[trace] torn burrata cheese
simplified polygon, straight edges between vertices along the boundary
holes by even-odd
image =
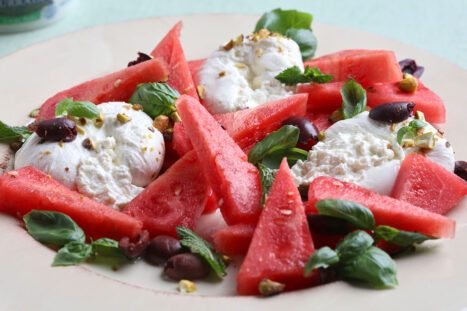
[[[272,33],[266,30],[262,30],[257,33],[246,36],[242,35],[222,46],[211,55],[202,65],[199,72],[199,82],[203,89],[204,104],[211,113],[215,114],[231,112],[247,108],[253,108],[263,104],[289,96],[293,94],[293,88],[287,87],[275,78],[280,72],[290,67],[297,66],[303,69],[303,62],[299,47],[296,42],[277,33]]]
[[[142,111],[131,105],[123,102],[111,102],[98,105],[102,119],[97,122],[86,119],[76,120],[78,132],[76,139],[71,142],[44,141],[34,133],[17,152],[15,158],[15,169],[27,166],[34,166],[52,177],[66,186],[113,208],[122,208],[141,192],[159,173],[164,159],[165,147],[163,136],[158,130],[154,128],[152,119]]]
[[[453,171],[455,162],[452,148],[445,138],[432,126],[428,123],[423,129],[424,133],[433,133],[435,137],[434,148],[430,150],[404,144],[400,145],[397,141],[397,133],[400,128],[409,124],[413,117],[393,125],[383,122],[373,120],[368,117],[368,112],[365,111],[352,118],[337,122],[326,130],[324,140],[319,142],[310,150],[306,161],[298,161],[291,169],[297,185],[308,185],[316,178],[320,176],[330,176],[346,182],[354,183],[361,186],[384,195],[389,195],[394,185],[401,163],[407,154],[414,153],[420,153],[444,168]]]

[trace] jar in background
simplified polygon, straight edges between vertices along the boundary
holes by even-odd
[[[5,33],[27,31],[46,26],[64,17],[72,8],[76,1],[74,0],[0,0],[0,33]]]

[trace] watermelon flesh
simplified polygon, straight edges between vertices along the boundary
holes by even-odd
[[[376,83],[367,89],[367,105],[370,107],[375,107],[385,103],[402,101],[415,103],[415,111],[419,110],[423,112],[427,121],[431,123],[445,123],[446,113],[444,103],[441,98],[425,86],[419,80],[417,91],[412,93],[403,92],[399,88],[397,82],[383,83]],[[302,84],[297,86],[297,93],[308,93],[308,104],[307,109],[308,113],[330,113],[342,107],[342,98],[340,92],[344,82],[334,82],[336,83],[318,84]]]
[[[318,67],[323,73],[332,75],[334,76],[332,82],[346,81],[350,78],[352,78],[365,87],[371,85],[376,82],[392,82],[402,80],[402,72],[393,51],[379,50],[344,50],[310,60],[304,63],[305,66]]]
[[[198,75],[200,68],[200,67],[205,61],[205,59],[198,59],[200,60],[196,60],[188,61],[188,66],[195,85],[196,86],[200,84],[199,81]]]
[[[169,71],[169,77],[167,84],[178,91],[179,93],[188,95],[198,99],[198,95],[191,74],[190,69],[187,63],[180,40],[180,32],[183,25],[181,21],[174,26],[154,49],[151,53],[152,56],[163,59],[167,64]]]
[[[205,207],[209,192],[209,187],[198,164],[198,159],[195,152],[192,151],[179,160],[147,187],[125,207],[123,212],[139,220],[143,223],[144,229],[148,230],[152,237],[159,235],[166,234],[177,237],[176,230],[176,226],[182,226],[193,229]]]
[[[387,225],[402,230],[421,233],[436,238],[453,238],[455,234],[455,221],[443,216],[430,212],[406,202],[378,194],[354,184],[343,182],[327,176],[317,177],[310,185],[308,197],[310,212],[318,213],[314,203],[324,199],[341,199],[356,202],[370,209],[375,217],[376,225]]]
[[[182,122],[178,122],[174,124],[173,141],[172,139],[173,148],[178,154],[181,157],[190,151],[194,149],[189,138],[187,135]]]
[[[88,237],[94,240],[105,237],[118,240],[124,237],[136,238],[142,229],[142,223],[138,220],[69,189],[52,178],[34,167],[28,166],[20,169],[11,171],[0,176],[0,212],[7,213],[20,218],[32,210],[40,210],[55,211],[63,213],[71,217],[84,231]]]
[[[445,214],[467,194],[467,183],[461,178],[430,160],[418,154],[415,153],[407,155],[401,165],[391,196],[398,199],[420,207],[434,213]]]
[[[260,211],[261,189],[258,169],[247,161],[247,157],[229,135],[220,126],[208,111],[196,99],[183,95],[176,101],[177,109],[182,119],[187,134],[191,141],[199,159],[204,159],[199,163],[218,201],[219,206],[226,223],[230,225],[238,223],[253,223],[257,221]]]
[[[41,108],[35,122],[38,122],[42,119],[50,119],[55,118],[55,109],[57,104],[64,99],[68,98],[72,98],[77,101],[89,101],[98,104],[113,101],[120,101],[127,102],[135,90],[137,85],[141,83],[158,82],[166,79],[169,73],[168,69],[163,61],[159,59],[152,59],[124,69],[120,71],[92,80],[85,82],[55,95],[42,104]]]
[[[254,232],[253,237],[246,256],[237,276],[237,292],[242,295],[259,295],[258,286],[261,280],[267,279],[284,284],[287,291],[307,287],[318,284],[320,279],[316,269],[309,277],[304,277],[304,265],[314,251],[313,243],[307,222],[302,201],[285,158],[282,162]]]
[[[250,243],[252,239],[255,228],[255,224],[238,224],[223,228],[215,232],[212,236],[213,241],[213,245],[217,252],[224,254],[231,255],[244,255],[247,253]]]

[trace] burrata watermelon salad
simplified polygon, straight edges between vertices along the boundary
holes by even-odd
[[[398,62],[392,50],[345,50],[314,58],[317,42],[311,28],[312,16],[304,12],[277,9],[263,14],[251,34],[241,34],[224,42],[206,59],[187,61],[179,39],[182,21],[175,25],[150,54],[142,53],[124,69],[56,93],[30,114],[34,121],[26,126],[10,126],[0,122],[0,142],[8,144],[16,152],[12,169],[0,176],[0,211],[20,218],[33,238],[58,250],[52,266],[74,265],[100,258],[116,266],[143,258],[151,264],[162,266],[166,277],[179,281],[179,291],[190,292],[209,275],[225,276],[232,256],[243,256],[237,278],[237,294],[267,296],[339,280],[360,283],[373,288],[391,288],[397,285],[395,255],[415,250],[415,245],[431,239],[454,238],[455,221],[445,216],[467,193],[467,163],[454,160],[453,149],[445,136],[435,125],[445,123],[445,107],[442,100],[419,80],[424,69],[410,59]],[[208,213],[216,222],[202,222]]]

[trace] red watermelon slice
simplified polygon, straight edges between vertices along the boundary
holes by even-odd
[[[364,86],[369,86],[376,82],[392,82],[402,80],[402,73],[394,53],[395,52],[383,50],[344,50],[307,61],[304,65],[308,65],[311,67],[318,67],[323,73],[333,75],[333,82],[346,81],[350,78],[352,78]]]
[[[188,66],[180,40],[180,33],[182,26],[182,22],[180,21],[173,27],[155,48],[151,53],[152,56],[161,58],[167,63],[169,70],[169,78],[167,82],[171,87],[175,89],[181,94],[186,94],[198,99],[198,95]]]
[[[178,122],[174,124],[174,128],[172,144],[174,150],[177,152],[179,156],[183,156],[184,155],[190,151],[194,149],[189,138],[187,135],[182,122]]]
[[[135,90],[137,85],[141,83],[158,82],[166,79],[169,73],[164,62],[159,59],[152,59],[124,69],[120,71],[92,80],[88,81],[57,94],[50,98],[41,106],[39,114],[36,119],[36,123],[43,119],[48,119],[55,118],[55,109],[57,104],[64,99],[68,98],[72,98],[77,101],[89,101],[95,104],[112,101],[122,101],[127,102]]]
[[[188,62],[188,66],[190,70],[193,80],[196,86],[200,84],[198,76],[198,73],[200,69],[200,67],[205,61],[205,59],[198,59],[200,60],[196,60],[190,61]]]
[[[438,238],[453,238],[455,234],[455,221],[448,218],[425,210],[419,207],[413,205],[387,196],[383,196],[361,187],[354,184],[348,183],[326,176],[316,178],[310,185],[308,197],[311,212],[317,212],[314,206],[317,201],[324,199],[341,199],[356,202],[365,206],[371,210],[375,217],[376,225],[388,225],[401,230],[418,232],[430,236]]]
[[[174,164],[163,174],[154,181],[148,186],[126,206],[123,212],[139,220],[143,223],[144,228],[148,230],[151,236],[167,234],[177,237],[175,226],[183,226],[192,229],[194,228],[206,204],[208,197],[209,187],[198,164],[198,158],[193,150]]]
[[[229,226],[221,229],[215,232],[212,236],[214,246],[217,251],[224,254],[231,255],[244,255],[247,253],[250,243],[252,239],[255,228],[255,224],[236,224],[238,225]]]
[[[247,157],[229,135],[220,126],[208,111],[195,99],[189,96],[182,95],[176,102],[177,108],[187,133],[199,158],[203,160],[199,163],[216,197],[223,216],[227,224],[246,223],[254,223],[258,218],[260,211],[261,188],[258,169],[247,161]]]
[[[458,202],[467,194],[467,183],[461,178],[430,160],[418,154],[413,153],[406,156],[399,171],[391,196],[395,198],[420,207],[431,212],[441,214],[445,214]]]
[[[0,176],[0,212],[7,213],[20,218],[32,210],[44,210],[61,212],[71,217],[84,231],[89,238],[96,239],[104,237],[118,240],[123,237],[136,238],[142,229],[142,223],[139,221],[123,213],[102,204],[71,190],[34,167],[30,166],[8,172]]]
[[[309,277],[304,277],[304,265],[314,251],[313,243],[307,222],[302,201],[285,158],[282,162],[257,225],[247,254],[237,276],[237,292],[242,295],[255,295],[259,294],[258,286],[261,280],[267,279],[284,284],[287,291],[315,285],[320,282],[319,274],[315,272]]]

